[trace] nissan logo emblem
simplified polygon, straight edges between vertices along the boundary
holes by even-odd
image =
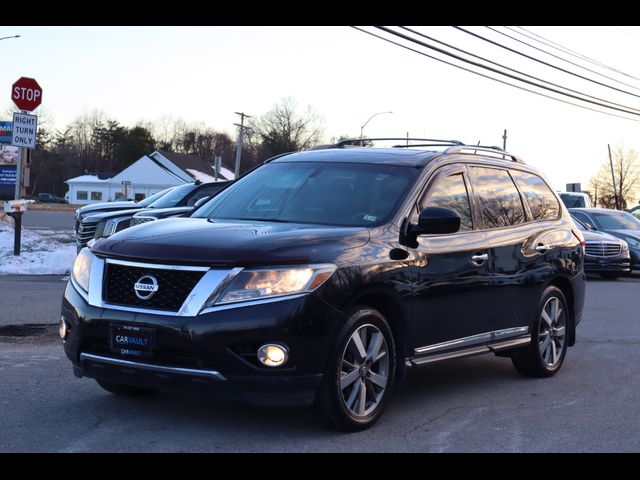
[[[150,275],[145,275],[138,279],[138,280],[134,285],[134,290],[137,297],[142,300],[148,300],[157,292],[159,288],[157,280],[154,276]]]

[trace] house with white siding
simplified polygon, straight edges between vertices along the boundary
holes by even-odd
[[[198,180],[204,183],[216,181],[216,174],[214,165],[203,160],[196,154],[185,154],[160,151],[156,151],[148,155],[145,155],[123,170],[110,178],[106,179],[104,175],[86,174],[64,181],[69,185],[69,190],[65,196],[71,204],[84,204],[127,199],[140,200],[168,187],[192,182]],[[234,179],[234,173],[227,168],[221,167],[218,173],[218,181],[225,181]]]

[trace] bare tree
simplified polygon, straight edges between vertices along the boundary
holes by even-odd
[[[612,148],[612,154],[613,166],[616,184],[616,191],[621,204],[621,208],[626,209],[628,205],[633,204],[636,194],[640,189],[640,163],[638,159],[638,153],[632,149],[625,149],[621,143]],[[607,208],[615,208],[615,199],[611,176],[611,170],[608,158],[600,167],[596,175],[590,179],[590,185],[594,191],[593,197],[594,203]]]
[[[261,141],[264,154],[266,157],[286,152],[307,149],[318,143],[322,134],[322,128],[320,117],[309,107],[302,113],[298,113],[296,101],[291,97],[285,97],[278,103],[274,105],[272,109],[250,124],[250,127],[254,129]]]

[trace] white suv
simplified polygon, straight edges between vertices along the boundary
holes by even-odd
[[[593,208],[590,198],[587,193],[577,192],[557,192],[563,202],[567,208]]]

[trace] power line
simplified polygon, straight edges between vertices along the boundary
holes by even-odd
[[[522,40],[516,38],[510,35],[488,26],[484,27],[488,29],[522,44],[565,62],[590,72],[621,84],[632,88],[636,90],[640,90],[640,88],[630,84],[626,83],[604,74],[561,57],[529,43]]]
[[[582,79],[628,95],[635,97],[640,98],[640,95],[632,93],[622,89],[612,86],[584,76],[549,63],[514,49],[506,46],[487,38],[458,26],[452,27],[455,28],[470,35],[475,37],[511,52],[529,59],[552,68]]]
[[[499,67],[547,84],[579,95],[620,107],[630,109],[640,113],[640,109],[617,103],[598,97],[594,96],[554,83],[504,65],[493,61],[481,56],[472,53],[439,40],[410,28],[401,26],[403,29],[447,47],[455,50],[488,63]]]
[[[376,28],[409,41],[451,57],[464,62],[521,82],[575,99],[632,115],[639,115],[639,114],[625,108],[620,108],[604,104],[596,101],[590,100],[568,93],[534,82],[524,79],[509,73],[503,72],[492,67],[484,65],[474,61],[466,59],[455,54],[435,46],[427,44],[419,40],[395,31],[385,27],[377,26]]]
[[[518,32],[510,27],[504,27],[514,32],[550,47],[571,55],[577,58],[580,58],[588,62],[606,69],[613,71],[622,75],[636,80],[640,80],[640,78],[631,75],[584,55],[576,51],[572,50],[542,36],[528,30],[521,26],[517,26],[518,29],[528,33]]]
[[[384,37],[355,26],[350,27],[384,41],[426,57],[456,68],[497,82],[503,84],[549,99],[573,106],[602,114],[640,123],[640,119],[631,118],[621,115],[596,109],[583,105],[578,104],[533,90],[529,89],[525,87],[508,82],[454,63],[436,57],[407,46]]]

